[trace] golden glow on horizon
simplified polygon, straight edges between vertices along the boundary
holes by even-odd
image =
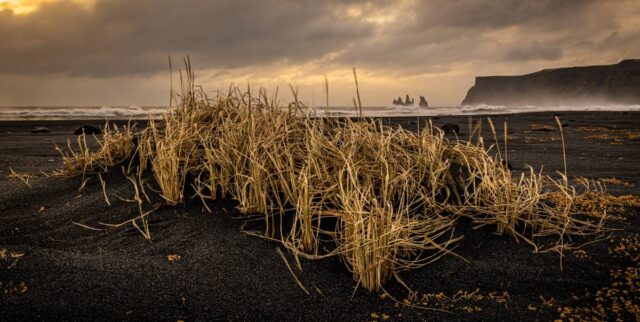
[[[57,2],[64,1],[69,1],[86,5],[91,5],[95,0],[0,0],[0,12],[7,10],[11,11],[16,15],[24,15],[29,14],[37,10],[42,4],[47,3]]]

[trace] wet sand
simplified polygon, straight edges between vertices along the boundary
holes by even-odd
[[[63,147],[68,139],[75,140],[73,131],[82,124],[101,125],[100,121],[18,121],[0,123],[0,251],[5,250],[0,262],[0,316],[3,320],[48,319],[125,320],[381,320],[478,320],[546,320],[559,318],[561,308],[596,308],[599,302],[605,311],[619,301],[639,305],[640,284],[637,275],[640,248],[627,246],[628,252],[618,252],[621,241],[637,239],[640,227],[637,208],[629,209],[622,220],[610,222],[613,227],[624,228],[612,237],[564,255],[561,270],[559,254],[534,254],[531,246],[494,233],[494,227],[475,228],[467,221],[461,219],[454,234],[465,236],[455,251],[470,262],[449,255],[424,268],[400,274],[417,296],[413,299],[398,282],[390,281],[386,290],[397,299],[428,306],[448,311],[426,310],[398,304],[390,298],[358,289],[349,272],[339,258],[302,262],[302,272],[294,268],[292,255],[287,257],[299,279],[312,294],[307,295],[299,288],[277,251],[279,244],[243,234],[241,228],[242,223],[232,201],[210,203],[210,214],[197,202],[173,208],[162,207],[151,216],[150,225],[153,241],[148,243],[132,226],[96,231],[79,227],[72,222],[95,226],[100,222],[118,223],[137,216],[136,205],[122,201],[132,195],[130,183],[117,171],[105,176],[111,207],[105,203],[99,181],[95,176],[88,176],[84,190],[78,191],[83,179],[48,177],[43,175],[60,167],[60,157],[53,147],[53,142]],[[627,184],[607,186],[615,194],[640,194],[640,113],[624,112],[558,113],[563,123],[567,146],[568,172],[571,177],[605,178],[616,177]],[[558,130],[548,132],[531,130],[530,124],[544,124],[556,128],[552,113],[491,116],[499,133],[503,133],[503,122],[507,120],[509,161],[518,173],[530,165],[549,173],[563,170],[562,147]],[[468,134],[468,117],[431,117],[433,124],[455,123],[460,126],[462,139]],[[428,119],[411,117],[384,120],[410,129],[423,128]],[[31,188],[8,178],[11,166],[15,171],[32,173]],[[596,293],[617,288],[621,290],[600,303]],[[47,126],[52,133],[29,134],[34,126]],[[620,277],[611,270],[637,272],[621,279],[622,286],[615,284]],[[633,319],[632,306],[622,306],[622,318]],[[483,134],[488,142],[493,141],[485,119]],[[168,255],[180,255],[180,260],[169,261]]]

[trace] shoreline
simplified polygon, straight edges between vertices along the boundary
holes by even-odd
[[[640,106],[636,109],[627,110],[623,109],[616,109],[608,110],[604,107],[593,110],[586,109],[582,110],[553,109],[536,111],[527,110],[523,111],[506,109],[486,110],[481,106],[474,106],[472,110],[464,110],[465,107],[457,107],[459,113],[446,113],[432,114],[426,113],[413,115],[408,112],[394,112],[390,109],[387,114],[383,113],[387,107],[374,108],[367,111],[370,114],[363,117],[376,119],[430,118],[443,118],[484,117],[516,115],[528,115],[551,114],[573,115],[601,113],[605,114],[612,113],[619,113],[624,115],[631,114],[635,114],[640,115]],[[82,116],[74,117],[42,116],[42,118],[33,117],[25,118],[0,118],[0,123],[11,122],[87,122],[93,123],[98,122],[113,121],[118,122],[133,121],[146,121],[150,117],[147,115],[127,115],[125,116],[104,116],[86,117]],[[353,111],[353,108],[343,108],[342,110],[336,109],[332,114],[327,117],[340,118],[358,118],[357,113]],[[402,107],[405,108],[428,111],[431,109],[453,109],[456,107],[436,107],[432,108],[412,107]],[[318,114],[324,113],[323,108],[315,108]],[[310,117],[313,118],[325,118],[325,115]],[[161,119],[161,115],[157,115],[155,119]],[[349,115],[344,111],[348,111]]]

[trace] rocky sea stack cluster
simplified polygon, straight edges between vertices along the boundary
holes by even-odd
[[[396,99],[393,100],[393,105],[408,106],[413,106],[415,102],[413,98],[410,98],[408,94],[407,94],[404,101],[403,100],[400,96]],[[427,101],[425,97],[424,96],[420,96],[420,100],[418,104],[421,107],[427,107],[429,106]]]

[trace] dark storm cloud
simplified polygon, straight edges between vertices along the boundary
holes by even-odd
[[[589,11],[597,2],[589,0],[546,0],[532,1],[510,0],[493,1],[479,0],[430,0],[432,1],[417,1],[412,11],[408,13],[404,20],[362,45],[364,56],[356,52],[350,52],[343,58],[353,64],[392,67],[398,71],[407,68],[417,72],[428,72],[450,64],[479,61],[483,62],[543,60],[554,60],[562,57],[563,48],[568,41],[592,36],[589,24],[594,28],[609,27],[616,24],[605,8],[600,12],[599,21],[593,21],[594,16],[589,16]],[[501,36],[495,36],[500,31],[511,31]]]
[[[592,50],[608,52],[623,49],[625,55],[640,55],[640,46],[629,44],[630,34],[618,30],[623,20],[615,10],[617,6],[637,7],[633,1],[551,0],[524,1],[516,0],[454,0],[406,1],[220,0],[216,1],[182,0],[98,0],[91,8],[64,1],[46,4],[32,14],[18,17],[6,11],[0,13],[0,74],[61,74],[75,76],[106,77],[148,74],[167,71],[167,53],[177,58],[190,53],[197,68],[214,68],[220,71],[279,63],[294,66],[312,61],[333,53],[333,58],[322,62],[321,68],[342,68],[355,66],[385,73],[422,73],[446,71],[456,64],[515,62],[560,60],[569,52],[584,51],[576,54],[583,58]],[[595,40],[603,29],[611,36]],[[607,43],[619,46],[605,48]]]
[[[504,58],[508,61],[526,61],[539,59],[544,60],[554,60],[560,58],[562,55],[562,51],[560,48],[556,47],[541,46],[538,44],[534,44],[528,47],[518,48],[514,48],[510,50],[505,54]]]
[[[61,2],[45,5],[33,14],[22,16],[14,16],[7,12],[0,13],[0,71],[19,73],[65,73],[73,75],[109,76],[166,70],[166,54],[191,54],[196,62],[214,67],[223,68],[252,65],[284,60],[295,63],[321,55],[343,47],[356,39],[369,37],[372,31],[364,22],[351,18],[337,16],[332,2],[310,1],[259,1],[237,0],[222,1],[174,0],[100,0],[90,9],[69,2]]]
[[[483,0],[432,0],[418,3],[420,17],[418,25],[422,27],[437,26],[464,28],[479,30],[503,28],[515,25],[526,25],[550,28],[572,23],[576,17],[581,15],[584,9],[588,8],[596,0],[538,0],[534,1],[508,0],[491,1]]]

